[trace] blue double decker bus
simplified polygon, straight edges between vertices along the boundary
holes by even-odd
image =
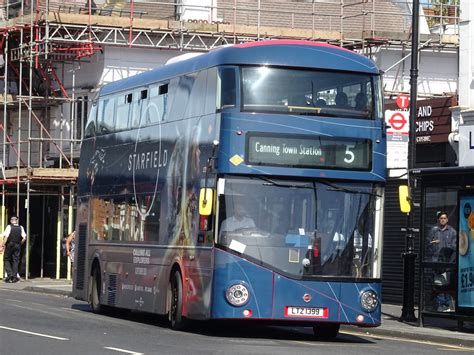
[[[372,61],[353,52],[324,43],[305,41],[271,40],[224,47],[103,86],[91,111],[81,150],[77,197],[76,254],[73,291],[76,298],[89,301],[95,312],[114,307],[168,315],[172,329],[183,329],[189,320],[241,320],[266,323],[312,326],[317,337],[334,338],[342,323],[371,328],[380,325],[381,263],[386,146],[382,106],[381,73]]]

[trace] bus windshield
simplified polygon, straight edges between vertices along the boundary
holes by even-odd
[[[309,277],[325,276],[332,277],[365,278],[376,277],[378,272],[373,266],[378,244],[375,240],[375,219],[378,215],[375,207],[377,186],[369,183],[342,183],[322,181],[299,181],[275,179],[226,177],[219,195],[219,225],[218,244],[240,254],[244,257],[293,278],[303,279]]]
[[[346,117],[364,119],[373,119],[381,117],[380,109],[376,103],[381,100],[379,86],[379,77],[373,74],[359,73],[352,73],[317,70],[301,70],[277,68],[261,66],[259,67],[242,67],[243,110],[255,112],[276,112],[297,114]]]

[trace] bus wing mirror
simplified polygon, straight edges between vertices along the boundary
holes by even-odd
[[[400,211],[404,213],[409,213],[411,210],[411,204],[410,191],[408,186],[406,185],[402,185],[400,186],[399,187],[399,197]]]
[[[212,210],[214,195],[214,191],[210,188],[202,188],[200,189],[199,200],[199,214],[203,216],[208,216],[211,214]]]

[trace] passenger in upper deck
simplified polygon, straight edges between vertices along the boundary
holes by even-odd
[[[326,101],[324,99],[318,98],[320,99],[317,99],[315,103],[316,107],[322,107],[326,106]]]
[[[339,108],[347,109],[351,109],[351,108],[348,104],[348,99],[347,95],[343,92],[338,92],[335,98],[336,107]]]
[[[363,111],[367,111],[367,95],[361,92],[357,94],[355,98],[355,110]]]

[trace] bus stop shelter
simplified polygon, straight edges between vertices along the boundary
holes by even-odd
[[[445,317],[457,320],[461,328],[464,321],[474,321],[474,167],[447,167],[445,168],[436,168],[414,169],[413,174],[421,191],[420,207],[421,211],[420,228],[420,256],[419,261],[420,273],[419,296],[420,326],[426,317]],[[433,232],[437,225],[439,212],[445,212],[448,217],[448,224],[456,230],[456,246],[449,250],[449,248],[435,249],[432,242]]]

